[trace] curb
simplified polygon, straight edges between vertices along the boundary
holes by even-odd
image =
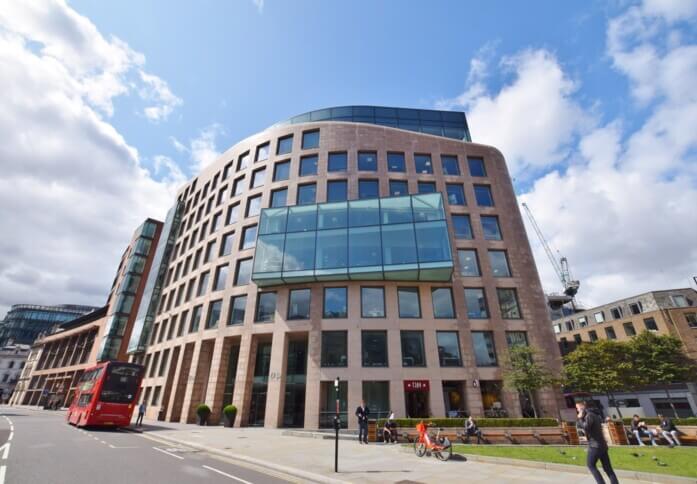
[[[176,444],[185,445],[212,454],[250,464],[259,467],[271,469],[284,474],[303,479],[303,480],[325,484],[346,484],[347,481],[331,478],[323,475],[297,469],[242,455],[236,454],[218,449],[199,444],[173,438],[169,436],[151,436],[146,432],[142,432],[141,435],[146,438],[156,441],[164,441]]]

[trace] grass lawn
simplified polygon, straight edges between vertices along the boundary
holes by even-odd
[[[674,448],[662,447],[655,448],[651,447],[624,446],[610,448],[610,456],[614,468],[625,470],[666,474],[689,477],[697,477],[697,447],[678,447]],[[586,458],[586,447],[522,446],[469,445],[455,444],[452,449],[456,453],[508,458],[585,466]],[[597,467],[601,469],[600,462]]]

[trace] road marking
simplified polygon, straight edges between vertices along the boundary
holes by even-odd
[[[8,458],[10,448],[11,444],[8,442],[1,447],[0,448],[4,448],[2,459],[3,460],[7,460]]]
[[[134,446],[115,446],[111,444],[108,444],[110,448],[115,449],[135,449],[140,447]]]
[[[106,445],[107,443],[105,441],[101,440],[100,441],[101,443]]]
[[[5,480],[6,466],[4,465],[2,466],[0,466],[0,484],[4,484]]]
[[[178,459],[183,460],[184,458],[175,454],[169,452],[165,450],[161,449],[157,447],[154,447],[152,448],[160,452],[161,452],[170,456]]]
[[[7,440],[9,443],[12,440],[14,433],[15,432],[10,432],[9,436]]]
[[[243,479],[239,478],[235,476],[206,465],[202,465],[202,467],[232,479],[242,483],[245,484],[252,484],[252,483]]]

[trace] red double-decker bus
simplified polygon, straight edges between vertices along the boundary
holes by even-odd
[[[144,371],[144,366],[136,364],[112,361],[98,364],[85,370],[79,381],[73,401],[69,408],[67,415],[67,423],[82,427],[87,426],[99,426],[120,427],[129,425],[137,399]]]

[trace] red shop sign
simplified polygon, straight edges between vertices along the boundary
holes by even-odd
[[[405,392],[429,391],[430,388],[428,380],[404,380],[404,388]]]

